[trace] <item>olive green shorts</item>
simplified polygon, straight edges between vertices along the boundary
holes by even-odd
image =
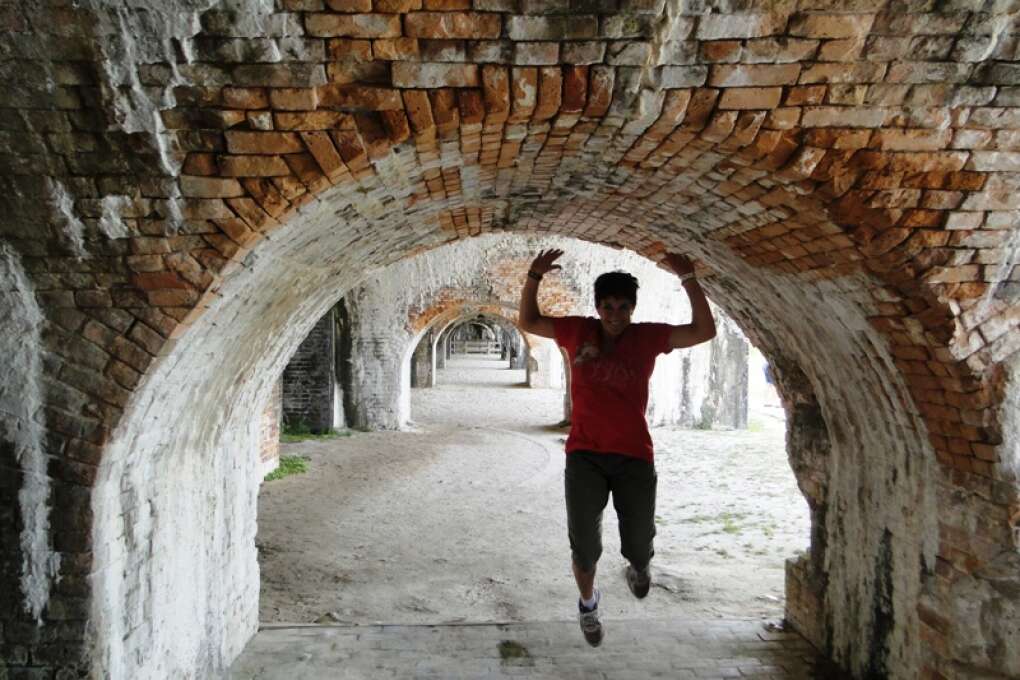
[[[602,554],[601,526],[603,513],[611,493],[618,520],[622,555],[637,569],[643,569],[654,555],[653,540],[656,532],[654,520],[657,478],[654,464],[633,457],[612,453],[600,453],[585,451],[572,451],[566,455],[565,490],[569,538],[573,561],[582,571],[591,572]]]

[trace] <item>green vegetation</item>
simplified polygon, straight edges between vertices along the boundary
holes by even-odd
[[[308,425],[303,421],[299,420],[292,423],[284,423],[281,432],[280,441],[284,443],[292,443],[310,440],[327,440],[342,437],[348,437],[352,435],[351,431],[346,429],[342,430],[331,429],[325,432],[318,433],[312,432]]]
[[[723,521],[723,525],[722,529],[725,533],[734,534],[740,533],[741,529],[734,521],[735,516],[725,512],[722,516]]]
[[[499,651],[501,659],[505,662],[511,662],[515,661],[519,662],[531,658],[527,648],[518,642],[511,640],[504,640],[499,643]]]
[[[303,473],[307,471],[308,458],[300,456],[281,456],[279,463],[279,467],[264,477],[265,481],[274,481],[290,475]]]

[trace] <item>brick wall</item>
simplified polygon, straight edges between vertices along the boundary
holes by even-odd
[[[26,511],[4,509],[2,534],[51,548],[62,578],[38,617],[24,606],[33,589],[6,566],[2,653],[19,672],[169,677],[217,673],[254,629],[257,589],[252,544],[257,476],[250,452],[258,446],[253,418],[304,332],[341,295],[387,265],[455,240],[492,231],[569,235],[654,257],[671,248],[695,254],[710,294],[776,366],[788,407],[818,414],[789,447],[799,482],[822,490],[811,560],[823,553],[826,652],[854,673],[914,677],[1020,673],[1020,661],[999,654],[1012,613],[994,593],[1017,588],[1003,561],[1017,546],[1015,412],[1020,322],[1016,257],[1018,92],[1016,11],[1010,4],[862,2],[835,10],[823,3],[745,3],[739,7],[625,0],[581,8],[558,2],[409,3],[405,6],[290,0],[198,8],[171,0],[137,9],[111,4],[11,1],[0,9],[4,101],[0,109],[0,234],[41,317],[28,334],[19,320],[0,316],[7,338],[39,338],[19,345],[39,367],[40,403],[28,420],[4,407],[3,460],[20,484],[44,482],[50,496],[25,534]],[[815,428],[830,441],[827,458],[797,450]],[[12,454],[28,421],[40,429],[33,455]],[[21,552],[21,575],[38,572],[35,549]],[[977,628],[966,611],[995,612]],[[41,640],[52,633],[68,641],[59,651]],[[872,606],[889,583],[888,608]]]
[[[343,427],[344,423],[335,422],[337,394],[337,379],[335,367],[336,355],[336,327],[333,309],[319,319],[291,357],[282,375],[282,415],[284,427],[305,428],[315,433],[327,432],[335,427]]]

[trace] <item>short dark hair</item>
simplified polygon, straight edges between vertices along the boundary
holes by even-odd
[[[632,306],[636,306],[638,280],[631,274],[621,271],[615,271],[601,274],[596,280],[594,286],[596,308],[603,299],[609,297],[617,297],[629,300]]]

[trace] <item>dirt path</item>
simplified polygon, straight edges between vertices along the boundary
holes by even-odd
[[[258,543],[262,573],[261,620],[265,622],[413,623],[552,620],[574,617],[576,591],[570,576],[562,482],[564,430],[555,427],[563,408],[560,391],[521,388],[524,375],[493,359],[451,361],[437,388],[414,390],[412,401],[413,432],[360,433],[340,439],[283,445],[283,454],[308,456],[310,472],[264,484],[260,493]],[[808,510],[786,461],[782,410],[774,408],[753,412],[749,431],[654,430],[659,481],[654,589],[648,599],[635,601],[626,589],[612,505],[607,509],[600,577],[605,615],[617,618],[662,617],[779,618],[782,614],[783,561],[808,543]]]

